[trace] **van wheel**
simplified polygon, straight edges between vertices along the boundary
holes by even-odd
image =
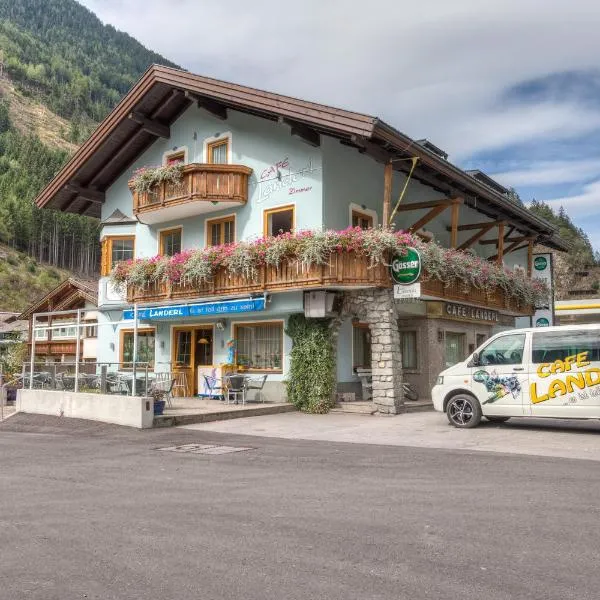
[[[503,423],[509,420],[511,418],[507,416],[486,416],[486,419],[491,422],[498,423]]]
[[[449,422],[456,427],[461,428],[473,428],[479,425],[482,417],[482,413],[480,405],[477,399],[472,396],[465,394],[459,394],[452,397],[448,402],[446,412]]]

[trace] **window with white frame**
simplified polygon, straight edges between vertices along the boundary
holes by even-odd
[[[52,339],[73,339],[77,337],[77,327],[73,322],[60,323],[54,322],[52,329]]]

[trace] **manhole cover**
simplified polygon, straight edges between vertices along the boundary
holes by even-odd
[[[187,453],[209,455],[218,455],[251,450],[254,448],[244,447],[236,447],[208,444],[186,444],[182,445],[159,448],[157,450],[183,453]]]

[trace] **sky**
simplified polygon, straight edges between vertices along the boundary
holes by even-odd
[[[129,33],[146,46],[192,72],[375,115],[414,138],[427,138],[447,152],[452,162],[466,169],[480,169],[507,186],[514,186],[524,201],[545,200],[556,208],[563,206],[576,224],[585,230],[596,249],[600,249],[600,37],[600,3],[596,0],[424,0],[305,0],[291,5],[282,0],[210,2],[206,0],[79,0],[103,21]]]

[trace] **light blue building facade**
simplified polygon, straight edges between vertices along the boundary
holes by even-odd
[[[392,208],[400,197],[403,208],[412,204],[420,208],[398,211],[394,221],[395,229],[405,229],[419,222],[437,201],[460,200],[460,227],[454,242],[460,248],[482,224],[506,223],[507,227],[530,229],[535,223],[520,223],[518,215],[497,194],[412,139],[402,150],[407,158],[400,159],[391,142],[381,142],[376,149],[356,123],[377,127],[377,119],[153,66],[43,194],[39,205],[61,205],[63,210],[85,212],[99,197],[105,267],[112,268],[120,259],[152,257],[169,249],[178,252],[219,243],[255,239],[281,231],[313,229],[344,229],[350,226],[375,227],[382,225],[386,162],[420,156],[419,166],[406,185],[409,162],[394,164],[391,177]],[[189,361],[189,393],[200,393],[202,368],[231,363],[232,345],[252,372],[268,374],[265,397],[274,401],[284,397],[292,343],[285,330],[290,314],[306,312],[305,291],[301,287],[292,291],[278,291],[257,297],[201,297],[137,305],[139,346],[138,359],[148,359],[157,371],[172,371]],[[450,315],[434,315],[425,301],[397,306],[404,375],[415,383],[421,395],[426,395],[433,378],[450,360],[465,356],[475,344],[501,327],[514,326],[514,316],[506,315],[494,322],[460,321]],[[157,208],[152,213],[134,210],[134,194],[127,183],[141,167],[166,165],[176,161],[189,165],[239,165],[250,169],[246,202],[188,202],[171,211]],[[98,362],[125,363],[132,359],[132,308],[123,292],[112,287],[105,268],[99,284]],[[361,396],[357,367],[371,367],[370,330],[354,316],[342,315],[337,340],[338,391]],[[444,210],[416,230],[418,234],[447,248],[452,244],[452,210]],[[159,122],[130,111],[129,106],[151,101],[157,88],[165,96],[153,113],[160,115],[170,103],[180,102],[181,108]],[[528,269],[528,249],[522,246],[505,255],[504,265]],[[101,181],[113,159],[117,165],[99,194],[73,180]],[[459,198],[451,178],[460,179],[461,193],[471,187],[487,201]],[[499,252],[494,244],[471,244],[470,250],[487,259]],[[57,190],[62,185],[81,194],[66,202]],[[386,125],[381,136],[402,136]],[[118,140],[122,148],[111,151],[107,145]],[[141,143],[126,146],[136,134]],[[142,125],[135,131],[131,127],[132,120]],[[509,211],[499,222],[499,210]]]

